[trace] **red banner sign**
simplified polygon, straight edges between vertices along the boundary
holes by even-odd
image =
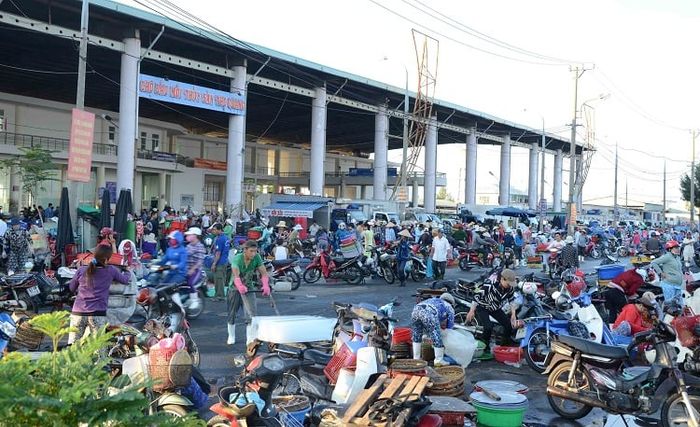
[[[72,119],[70,137],[68,166],[67,173],[67,178],[72,181],[89,182],[91,177],[92,148],[93,144],[95,115],[92,113],[74,108],[72,111]]]

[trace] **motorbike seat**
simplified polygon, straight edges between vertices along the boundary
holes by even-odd
[[[337,266],[339,266],[345,263],[345,262],[349,260],[343,257],[333,257],[332,259]]]
[[[306,349],[304,352],[304,360],[313,362],[319,365],[325,366],[331,361],[332,355],[316,349]]]
[[[7,276],[3,278],[4,282],[10,287],[18,286],[22,284],[26,281],[31,277],[31,275],[26,273],[19,273],[11,276]]]
[[[629,357],[626,347],[604,345],[590,340],[566,335],[559,335],[558,339],[561,343],[580,351],[583,353],[613,359],[625,359]]]
[[[271,261],[271,262],[274,267],[283,267],[291,264],[295,262],[295,260],[291,259],[287,259],[283,260],[275,260]]]
[[[552,314],[553,318],[557,320],[571,320],[571,315],[565,312],[555,311]]]

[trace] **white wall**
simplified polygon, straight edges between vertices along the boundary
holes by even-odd
[[[186,208],[186,206],[181,206],[181,195],[194,195],[194,204],[191,208],[196,211],[203,211],[203,194],[205,170],[196,168],[187,168],[184,173],[171,173],[171,192],[169,201],[175,209]]]

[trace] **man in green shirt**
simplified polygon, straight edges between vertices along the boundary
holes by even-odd
[[[231,345],[235,344],[235,323],[236,315],[242,305],[244,307],[246,322],[250,322],[250,317],[255,316],[257,311],[257,301],[254,293],[248,291],[255,291],[258,287],[258,280],[257,276],[259,272],[263,296],[269,296],[271,292],[269,284],[269,277],[265,268],[262,258],[258,253],[258,246],[256,241],[248,240],[243,247],[243,252],[238,254],[231,260],[232,274],[232,279],[227,297],[228,320],[227,318],[228,336],[227,344]]]

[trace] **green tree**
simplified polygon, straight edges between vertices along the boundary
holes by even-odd
[[[45,190],[42,184],[48,181],[60,181],[54,174],[58,167],[53,161],[52,155],[54,151],[38,147],[20,147],[19,149],[23,155],[0,161],[0,167],[9,171],[15,167],[22,179],[22,191],[29,194],[32,200],[34,200],[39,190]]]
[[[448,194],[446,189],[445,187],[441,187],[437,194],[436,198],[441,200],[445,200],[448,198]]]
[[[681,178],[680,183],[681,196],[684,201],[690,202],[690,179],[689,174],[685,173]],[[700,207],[700,168],[696,166],[693,172],[694,177],[693,181],[694,185],[695,207]]]
[[[33,327],[47,335],[52,342],[53,350],[34,361],[21,352],[11,352],[0,360],[0,426],[39,426],[74,427],[79,425],[113,427],[162,425],[193,426],[203,426],[204,422],[193,418],[175,419],[163,414],[147,415],[145,411],[149,403],[145,395],[138,390],[149,384],[130,384],[126,375],[112,378],[107,368],[108,358],[99,356],[99,351],[107,346],[113,338],[113,333],[103,330],[78,341],[68,348],[58,351],[57,343],[71,331],[68,312],[53,312],[36,317],[29,322]]]

